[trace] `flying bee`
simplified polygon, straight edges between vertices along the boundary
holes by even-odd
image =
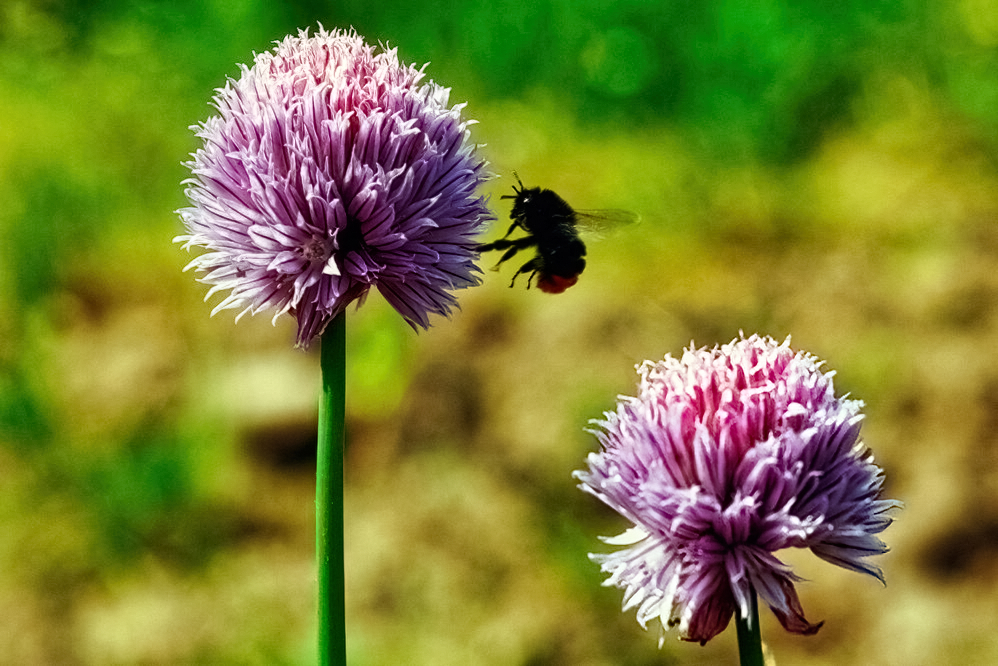
[[[477,246],[477,251],[506,250],[493,269],[494,270],[522,250],[532,247],[536,248],[536,255],[520,267],[513,277],[509,287],[514,287],[516,278],[522,273],[529,273],[527,285],[528,290],[533,279],[537,274],[537,288],[546,293],[559,294],[576,284],[586,265],[586,247],[579,234],[580,227],[590,231],[601,231],[611,226],[637,221],[637,215],[620,210],[575,211],[555,191],[539,188],[525,188],[517,176],[518,187],[514,186],[515,195],[503,195],[501,199],[515,199],[510,216],[513,221],[507,232],[501,239]],[[509,235],[518,227],[526,232],[526,236],[509,240]]]

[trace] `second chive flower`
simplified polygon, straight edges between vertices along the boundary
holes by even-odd
[[[298,322],[298,346],[306,346],[352,301],[363,298],[374,286],[412,326],[428,327],[430,313],[447,315],[456,302],[450,291],[478,284],[474,238],[492,216],[476,188],[490,177],[470,138],[461,106],[448,106],[449,90],[423,80],[423,71],[400,63],[394,49],[377,53],[354,32],[320,30],[312,36],[303,31],[280,42],[274,52],[256,56],[254,64],[217,92],[214,103],[219,113],[195,129],[204,143],[187,165],[193,171],[186,193],[192,205],[180,211],[187,233],[176,240],[206,250],[190,263],[214,291],[229,292],[213,311],[233,308],[254,314],[267,309],[292,313]]]
[[[807,548],[828,562],[884,580],[881,570],[865,560],[888,549],[877,536],[892,522],[888,512],[900,503],[881,498],[882,473],[860,438],[861,402],[835,396],[831,373],[822,372],[816,358],[754,335],[714,349],[688,349],[681,358],[642,364],[637,397],[622,398],[615,411],[597,423],[601,452],[589,454],[588,470],[575,472],[581,486],[627,518],[634,526],[606,542],[624,549],[591,556],[609,576],[605,584],[624,589],[624,609],[636,607],[641,626],[658,617],[664,628],[676,626],[682,639],[704,643],[722,631],[735,613],[749,619],[753,593],[757,593],[789,632],[811,634],[821,627],[806,620],[793,583],[799,579],[774,553],[787,547]]]

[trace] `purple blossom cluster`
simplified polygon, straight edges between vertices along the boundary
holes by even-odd
[[[243,314],[275,309],[275,318],[288,311],[298,320],[297,344],[305,348],[351,301],[364,298],[373,285],[412,327],[429,327],[429,313],[448,315],[457,301],[450,291],[479,284],[475,236],[492,216],[476,188],[490,176],[471,139],[461,105],[448,106],[449,90],[424,80],[423,70],[400,63],[395,50],[376,51],[354,32],[318,30],[313,36],[304,31],[279,43],[273,52],[257,55],[252,67],[241,66],[241,76],[217,91],[213,103],[219,113],[193,129],[204,142],[187,165],[192,173],[186,192],[191,206],[179,211],[187,230],[176,241],[206,250],[189,263],[211,287],[208,293],[228,292],[212,313],[232,308]]]
[[[865,560],[888,549],[877,536],[893,521],[888,513],[900,503],[881,498],[883,475],[860,438],[861,402],[835,396],[831,372],[823,372],[816,358],[769,339],[752,335],[713,349],[688,349],[681,357],[641,365],[637,397],[622,397],[615,411],[596,423],[601,450],[588,456],[588,470],[575,472],[582,489],[598,497],[634,525],[619,536],[603,540],[623,549],[590,556],[609,576],[605,584],[624,589],[624,609],[636,608],[641,626],[658,617],[664,629],[677,626],[680,638],[703,643],[724,630],[735,612],[748,619],[754,592],[767,603],[788,632],[812,634],[822,626],[807,621],[793,584],[800,579],[773,553],[786,548],[806,548],[833,564],[884,580],[881,570]]]

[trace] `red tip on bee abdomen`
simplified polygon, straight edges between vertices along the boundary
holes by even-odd
[[[577,274],[569,277],[553,275],[542,275],[537,282],[537,287],[543,292],[553,294],[557,294],[562,293],[579,281],[579,274]]]

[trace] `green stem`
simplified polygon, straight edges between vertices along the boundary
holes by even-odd
[[[750,618],[742,618],[740,614],[736,612],[736,622],[740,662],[741,666],[764,666],[759,620],[757,596],[754,589],[750,590],[751,601]]]
[[[341,313],[328,326],[321,339],[320,360],[322,380],[322,391],[319,405],[316,486],[316,542],[318,573],[318,646],[320,666],[346,666],[344,592],[345,594],[343,531],[343,482],[345,395],[345,314]]]

